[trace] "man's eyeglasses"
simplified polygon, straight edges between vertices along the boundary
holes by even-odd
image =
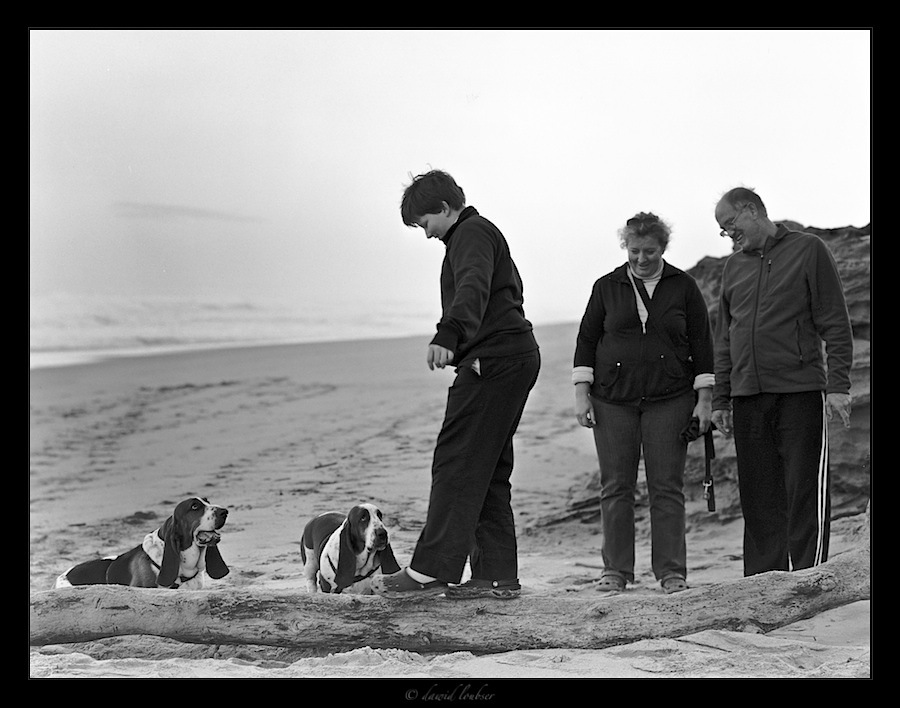
[[[735,222],[738,217],[749,204],[745,204],[736,212],[734,216],[730,219],[723,225],[723,229],[719,232],[721,237],[730,237],[735,229]]]

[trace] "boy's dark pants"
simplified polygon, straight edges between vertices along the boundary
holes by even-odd
[[[460,367],[449,391],[444,422],[438,437],[433,459],[432,482],[428,514],[410,565],[414,570],[449,583],[460,583],[465,564],[469,558],[473,579],[508,580],[518,578],[516,533],[512,508],[510,479],[513,468],[513,439],[529,394],[537,379],[540,368],[539,351],[509,357],[482,359],[480,376],[469,366]]]
[[[830,495],[828,429],[824,414],[824,394],[818,391],[784,394],[765,393],[733,399],[734,433],[742,510],[745,524],[744,539],[744,576],[775,570],[787,571],[811,567],[827,561],[830,529]]]

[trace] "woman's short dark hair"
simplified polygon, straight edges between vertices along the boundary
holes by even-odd
[[[465,206],[465,195],[462,189],[448,173],[438,170],[433,170],[414,177],[411,184],[405,188],[401,203],[401,216],[405,225],[410,226],[416,226],[419,219],[424,215],[440,213],[444,201],[454,210],[462,210]]]
[[[671,228],[659,217],[652,213],[641,212],[628,219],[625,226],[618,231],[621,247],[626,247],[629,237],[645,237],[649,236],[655,238],[663,250],[667,248],[671,232]]]

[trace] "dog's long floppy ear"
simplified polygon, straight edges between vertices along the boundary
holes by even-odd
[[[339,555],[335,578],[335,584],[338,592],[353,584],[356,573],[356,555],[353,549],[351,524],[349,518],[344,521],[340,532]]]
[[[217,545],[206,546],[205,561],[207,574],[214,579],[219,579],[227,575],[230,571],[223,559]]]
[[[181,551],[183,547],[179,523],[177,523],[174,516],[168,518],[158,532],[159,535],[164,542],[164,552],[157,583],[161,587],[171,587],[178,578],[181,560]]]
[[[350,509],[346,518],[346,526],[349,530],[348,543],[352,553],[356,555],[362,552],[366,549],[366,529],[371,521],[369,510],[363,506],[357,505]]]
[[[400,571],[400,567],[394,555],[391,545],[389,543],[384,549],[379,552],[379,556],[382,574],[392,574]]]

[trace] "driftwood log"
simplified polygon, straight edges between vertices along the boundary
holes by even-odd
[[[150,635],[194,643],[228,645],[256,645],[344,652],[358,647],[395,648],[420,652],[468,651],[481,654],[540,648],[596,649],[651,638],[672,638],[710,629],[767,632],[824,611],[870,597],[870,558],[868,546],[848,551],[815,568],[793,572],[772,572],[668,595],[617,595],[592,599],[562,595],[525,595],[514,601],[449,600],[443,597],[393,600],[370,596],[308,594],[304,592],[233,589],[184,592],[114,586],[88,586],[33,593],[30,611],[30,640],[32,645],[71,643],[125,635]]]

